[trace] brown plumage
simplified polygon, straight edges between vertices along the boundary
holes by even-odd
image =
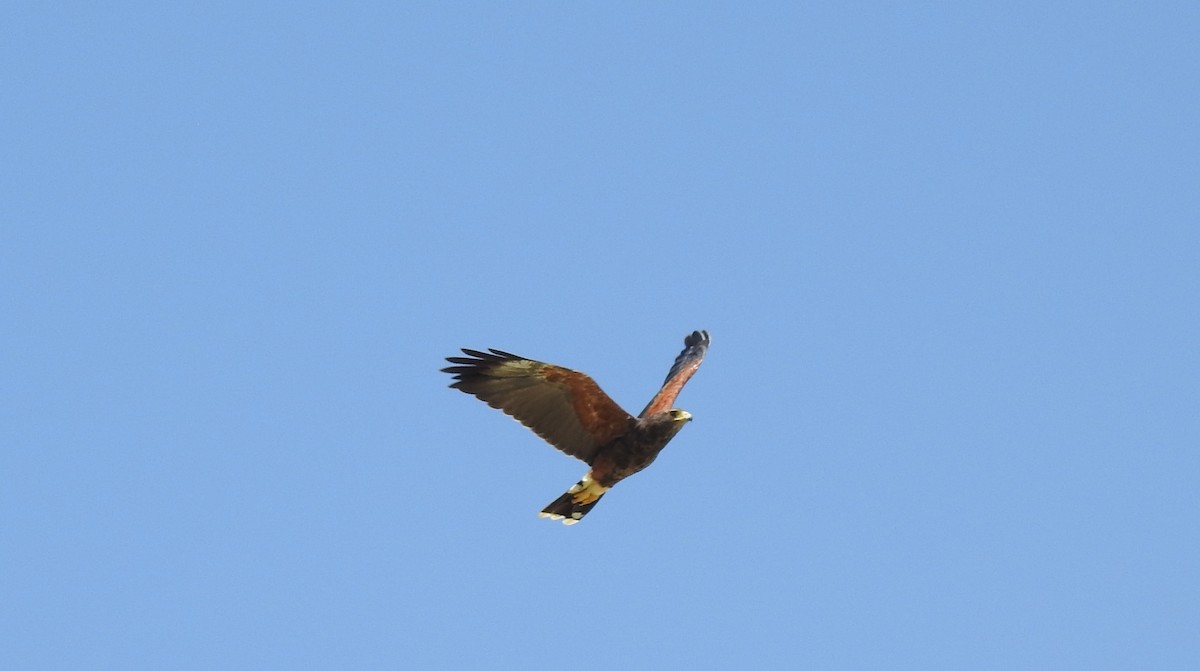
[[[684,339],[685,348],[676,359],[662,387],[638,417],[633,417],[607,396],[591,378],[582,373],[493,349],[486,352],[463,349],[467,357],[447,357],[453,365],[442,370],[455,376],[451,386],[471,395],[510,415],[558,449],[591,465],[585,477],[542,511],[541,516],[573,524],[583,518],[607,491],[621,480],[649,466],[666,445],[691,417],[688,412],[671,407],[682,389],[701,364],[711,339],[706,331],[695,331]]]

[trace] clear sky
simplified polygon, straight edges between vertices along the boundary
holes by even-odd
[[[669,669],[1200,669],[1200,9],[1198,3],[217,3],[8,3],[0,12],[0,661],[3,669]],[[696,416],[650,469],[617,486],[584,522],[570,528],[535,515],[586,470],[492,408],[449,388],[442,358],[462,347],[503,349],[587,372],[626,409],[637,412],[656,390],[688,332],[710,330],[710,354],[677,403]]]

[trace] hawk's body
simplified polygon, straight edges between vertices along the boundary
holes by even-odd
[[[464,349],[468,357],[450,357],[446,360],[457,365],[442,369],[456,376],[451,386],[473,395],[517,419],[555,447],[588,463],[592,467],[582,480],[542,511],[541,515],[573,524],[581,519],[611,487],[623,479],[649,466],[661,451],[691,417],[688,412],[671,407],[685,383],[699,367],[710,341],[706,331],[695,331],[685,339],[685,349],[680,353],[659,392],[636,419],[622,409],[583,373],[494,350],[488,353]]]

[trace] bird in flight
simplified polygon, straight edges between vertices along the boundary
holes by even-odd
[[[474,396],[518,420],[556,448],[587,463],[591,470],[576,484],[541,511],[540,515],[570,525],[579,522],[616,483],[648,467],[672,438],[693,418],[690,413],[672,406],[684,386],[700,366],[711,340],[708,333],[702,330],[688,335],[660,390],[637,417],[631,416],[599,388],[592,378],[583,373],[493,349],[483,352],[463,348],[464,357],[446,357],[454,365],[441,370],[454,376],[452,387]]]

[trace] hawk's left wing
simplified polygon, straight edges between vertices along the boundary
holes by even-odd
[[[558,449],[590,464],[597,449],[630,430],[635,420],[599,388],[592,378],[579,372],[493,349],[486,352],[464,349],[465,357],[447,357],[453,365],[442,370],[455,376],[450,386],[472,395],[513,417]]]

